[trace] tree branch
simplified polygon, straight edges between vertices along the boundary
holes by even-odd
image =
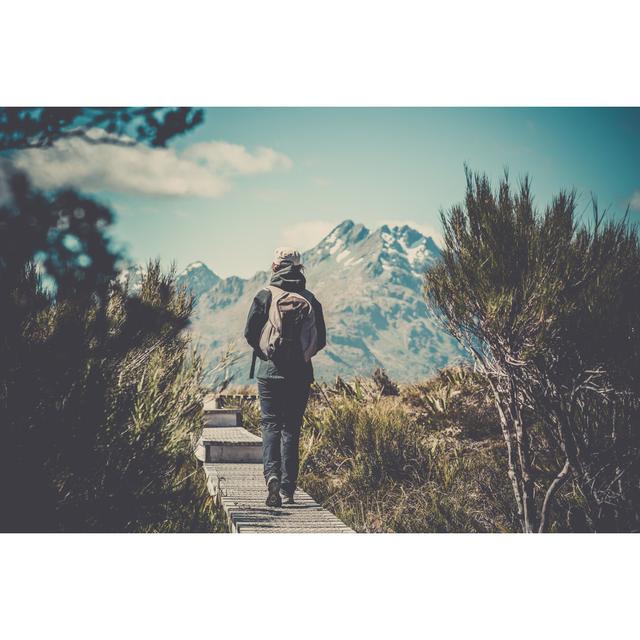
[[[545,532],[548,522],[547,522],[551,504],[554,496],[557,491],[567,479],[571,471],[571,467],[568,459],[566,459],[564,466],[550,485],[546,493],[543,503],[540,523],[538,531],[540,533]]]

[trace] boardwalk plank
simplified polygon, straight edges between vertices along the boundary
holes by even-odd
[[[206,411],[205,424],[200,442],[207,447],[207,460],[203,465],[209,491],[219,500],[229,519],[233,531],[237,533],[354,533],[334,515],[322,507],[303,491],[297,491],[295,495],[296,504],[273,508],[265,506],[266,490],[262,467],[258,461],[257,452],[262,450],[260,438],[238,426],[225,426],[218,423],[226,421],[216,417],[219,412],[229,415],[229,411],[211,408]],[[230,450],[235,457],[229,460]],[[209,426],[213,422],[219,426]]]

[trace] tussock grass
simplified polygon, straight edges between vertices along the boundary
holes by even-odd
[[[517,530],[517,516],[506,474],[506,464],[496,415],[480,379],[469,369],[456,368],[442,371],[436,376],[416,385],[396,385],[380,374],[370,378],[359,378],[351,382],[338,379],[334,385],[315,385],[305,417],[301,439],[301,487],[355,530],[362,532],[480,532]],[[246,427],[259,434],[260,417],[257,403],[247,403],[243,410]]]

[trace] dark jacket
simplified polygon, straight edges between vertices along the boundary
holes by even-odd
[[[262,379],[280,379],[293,377],[310,382],[314,380],[312,362],[302,362],[292,369],[284,370],[276,365],[273,361],[265,359],[259,348],[260,335],[268,319],[268,314],[271,302],[271,291],[266,288],[259,291],[254,298],[248,316],[244,334],[246,339],[260,360],[257,370],[256,377]],[[299,268],[292,266],[287,266],[274,273],[269,283],[286,291],[300,293],[310,302],[314,310],[318,337],[318,351],[326,346],[326,328],[321,304],[306,288],[306,279]]]

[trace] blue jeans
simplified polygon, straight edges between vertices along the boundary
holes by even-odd
[[[264,475],[267,482],[273,475],[280,480],[282,491],[291,495],[295,491],[297,482],[299,461],[299,442],[301,426],[309,395],[310,383],[296,378],[272,379],[259,379],[258,384],[262,418],[261,426],[263,445],[263,455]]]

